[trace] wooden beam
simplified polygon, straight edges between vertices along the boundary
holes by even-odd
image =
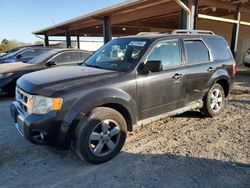
[[[230,2],[224,2],[216,0],[199,0],[199,7],[201,4],[201,6],[205,5],[206,6],[219,8],[224,9],[235,11],[237,11],[237,5],[229,3]],[[246,13],[250,14],[250,9],[246,7],[247,8],[243,7],[240,7],[240,12],[242,13]]]
[[[82,29],[96,26],[102,26],[103,22],[103,20],[90,20],[87,22],[82,22],[78,24],[72,25],[69,27],[68,26],[68,30],[73,31],[77,29],[78,31],[78,29]]]
[[[146,18],[150,18],[156,16],[160,16],[166,14],[179,12],[177,11],[180,9],[178,5],[174,2],[172,2],[160,1],[163,3],[159,4],[160,3],[155,3],[155,6],[151,7],[152,6],[146,6],[145,8],[141,8],[138,10],[135,9],[135,10],[129,13],[126,12],[126,14],[119,14],[112,17],[111,18],[111,24],[114,25],[121,23],[124,24],[123,22],[126,22],[138,20]],[[102,24],[102,20],[98,20],[96,19],[94,20],[90,20],[86,23],[82,22],[82,23],[76,25],[72,25],[68,28],[70,32],[75,31],[81,29],[98,26],[100,27]],[[156,26],[160,28],[163,27],[163,25],[161,25],[161,27],[158,26]]]
[[[144,28],[160,28],[164,29],[165,28],[169,28],[169,26],[174,26],[171,28],[175,28],[175,26],[178,26],[178,17],[177,19],[171,20],[163,20],[162,23],[152,22],[141,21],[131,22],[121,24],[117,24],[113,26],[126,27],[132,27],[139,28],[137,27]]]
[[[173,1],[165,3],[159,4],[158,4],[152,7],[147,7],[139,10],[135,10],[135,11],[123,14],[116,15],[111,17],[111,20],[112,24],[118,24],[126,22],[134,21],[146,18],[163,15],[166,14],[178,11],[181,8]]]

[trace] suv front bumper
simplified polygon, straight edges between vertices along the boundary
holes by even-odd
[[[35,144],[43,144],[56,146],[59,144],[57,138],[60,131],[61,122],[56,118],[56,112],[52,111],[44,115],[36,115],[34,114],[28,115],[24,113],[20,110],[16,101],[15,101],[11,104],[10,108],[12,117],[14,119],[15,125],[19,133],[23,136],[29,141]]]

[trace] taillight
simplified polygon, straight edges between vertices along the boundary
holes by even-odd
[[[232,65],[232,76],[235,76],[236,72],[236,65],[235,61]]]

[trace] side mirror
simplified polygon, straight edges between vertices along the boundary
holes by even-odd
[[[50,67],[51,66],[57,65],[55,64],[57,63],[53,60],[46,62],[45,65]]]
[[[18,54],[16,57],[16,59],[21,59],[22,58],[22,54]]]
[[[146,75],[152,72],[159,72],[163,70],[162,66],[162,62],[157,60],[153,60],[151,61],[152,60],[148,61],[147,60],[146,64],[144,64],[141,70],[141,73],[144,75]]]

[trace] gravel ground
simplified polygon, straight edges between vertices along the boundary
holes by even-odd
[[[54,148],[33,145],[22,138],[18,133],[10,117],[9,108],[12,99],[7,97],[0,97],[0,121],[1,125],[0,136],[0,187],[105,187],[109,188],[114,187],[137,187],[142,188],[153,187],[157,188],[162,187],[232,187],[243,188],[250,187],[250,73],[250,69],[240,69],[237,74],[235,88],[227,100],[225,109],[220,116],[213,118],[205,118],[198,112],[190,112],[153,123],[130,133],[124,148],[120,154],[112,160],[104,164],[98,165],[91,165],[83,161],[80,161],[72,151],[61,151]]]

